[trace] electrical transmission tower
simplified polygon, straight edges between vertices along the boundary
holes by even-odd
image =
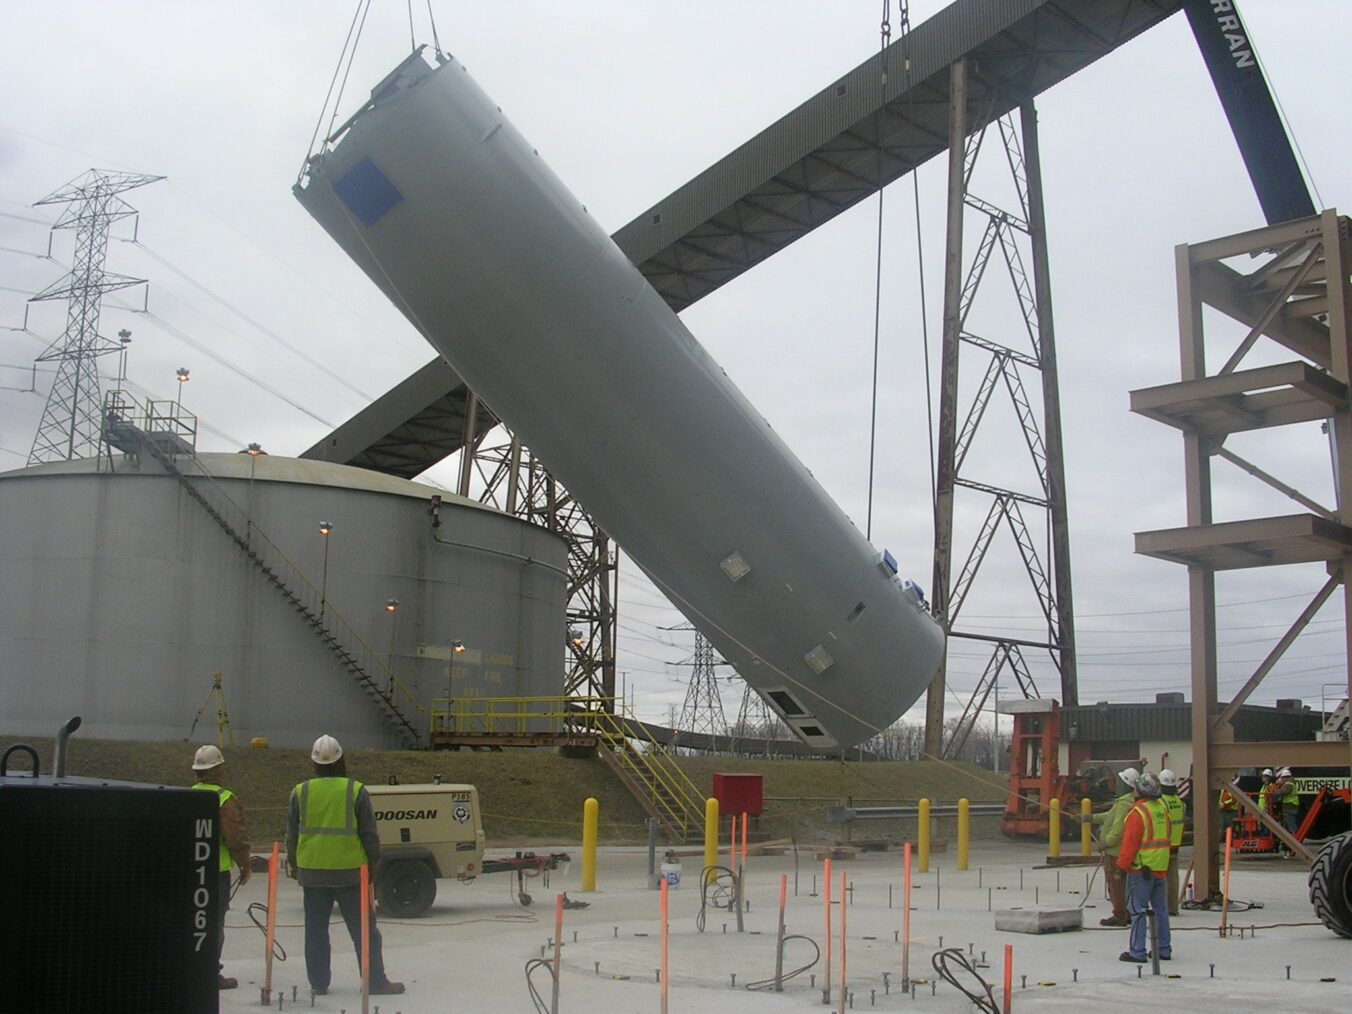
[[[693,655],[685,662],[691,666],[691,673],[684,703],[677,724],[682,732],[701,733],[714,737],[727,735],[727,723],[719,690],[716,669],[717,663],[714,648],[699,631],[695,631],[695,643]]]
[[[737,720],[731,730],[733,754],[751,755],[758,753],[762,756],[768,756],[770,739],[778,737],[778,722],[766,701],[747,684],[744,689]]]
[[[40,421],[27,464],[98,456],[101,436],[101,393],[95,360],[104,355],[121,351],[123,345],[98,334],[103,293],[141,284],[143,280],[104,271],[111,223],[137,213],[117,195],[164,178],[160,176],[91,170],[36,203],[40,205],[68,205],[52,229],[75,229],[76,239],[72,270],[29,301],[68,300],[68,311],[65,331],[36,360],[58,364],[54,381]]]

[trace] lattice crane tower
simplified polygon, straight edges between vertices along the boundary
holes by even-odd
[[[67,324],[62,334],[37,358],[37,362],[57,362],[57,369],[28,460],[28,465],[99,455],[101,427],[101,398],[96,359],[121,349],[121,344],[98,334],[103,293],[141,284],[144,280],[104,271],[111,223],[137,213],[117,195],[159,180],[165,177],[92,169],[41,200],[34,206],[64,204],[68,205],[52,229],[75,229],[76,241],[72,270],[29,301],[68,300]]]

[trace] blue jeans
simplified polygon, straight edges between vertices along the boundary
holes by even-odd
[[[1171,958],[1171,940],[1167,900],[1167,883],[1165,878],[1155,876],[1148,871],[1133,871],[1127,875],[1127,907],[1131,922],[1129,941],[1129,951],[1134,958],[1145,958],[1148,952],[1148,924],[1147,911],[1154,911],[1160,958]]]
[[[345,886],[303,886],[305,922],[305,952],[307,976],[312,987],[327,989],[331,978],[329,923],[334,903],[337,903],[357,952],[358,966],[360,971],[361,889],[356,884]],[[373,986],[387,982],[383,962],[381,937],[377,928],[375,914],[372,910],[369,917],[370,959],[370,982]]]

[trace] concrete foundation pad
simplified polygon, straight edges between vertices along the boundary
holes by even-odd
[[[1078,931],[1083,928],[1083,910],[1078,907],[1070,908],[1037,907],[1000,910],[995,913],[995,930],[1000,931],[1035,934]]]
[[[856,1010],[882,1014],[968,1014],[971,1002],[931,970],[937,950],[959,947],[1001,995],[1006,945],[1011,947],[1012,1010],[1117,1014],[1182,1010],[1194,1014],[1271,1010],[1289,1014],[1324,1014],[1345,1008],[1349,945],[1313,920],[1301,864],[1253,864],[1232,869],[1230,923],[1245,930],[1244,938],[1218,936],[1219,913],[1187,910],[1171,921],[1173,957],[1154,978],[1149,967],[1119,962],[1128,931],[1096,926],[1109,909],[1094,871],[1039,870],[1046,844],[976,840],[966,872],[932,858],[929,873],[913,871],[909,973],[916,992],[902,991],[903,865],[898,853],[862,853],[831,873],[831,1009],[840,1009],[840,871],[847,876],[847,982]],[[528,886],[537,902],[525,910],[515,903],[515,878],[486,875],[469,884],[442,880],[429,915],[416,919],[379,918],[388,973],[409,987],[403,996],[372,997],[371,1014],[493,1014],[534,1010],[524,979],[526,962],[552,954],[555,892],[590,902],[588,909],[564,912],[560,1010],[637,1014],[659,1010],[659,893],[647,889],[645,848],[613,847],[600,850],[597,892],[581,893],[579,861]],[[822,1010],[826,937],[821,865],[802,847],[782,857],[750,857],[747,866],[745,932],[738,934],[736,914],[711,904],[700,921],[701,892],[690,864],[680,888],[670,893],[670,1010],[675,1014],[800,1014]],[[285,991],[285,1009],[338,1014],[362,1009],[354,948],[336,911],[331,926],[333,976],[329,994],[310,1003],[305,966],[301,891],[284,877],[277,894],[278,936],[289,956],[273,965],[273,986]],[[227,916],[224,968],[241,986],[221,995],[220,1014],[258,1012],[265,939],[244,913],[249,901],[266,901],[266,877],[258,875],[240,889]],[[989,902],[1020,912],[1077,908],[1088,887],[1081,933],[1018,935],[995,931]],[[784,992],[759,987],[774,976],[780,876],[787,878]],[[536,851],[576,851],[576,843],[531,844]],[[548,999],[548,971],[536,968],[532,980]]]

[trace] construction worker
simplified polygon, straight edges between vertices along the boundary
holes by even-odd
[[[1236,776],[1227,787],[1221,788],[1219,796],[1220,828],[1219,839],[1223,842],[1227,831],[1231,828],[1238,815],[1239,803],[1232,789],[1238,789],[1239,776]]]
[[[1100,920],[1100,925],[1122,927],[1128,926],[1130,921],[1128,916],[1125,877],[1117,865],[1124,822],[1135,801],[1134,789],[1140,774],[1136,768],[1128,767],[1118,774],[1118,778],[1127,790],[1119,795],[1108,810],[1094,816],[1095,823],[1101,825],[1099,839],[1104,852],[1103,863],[1105,882],[1112,908],[1112,915]]]
[[[1290,767],[1283,767],[1277,773],[1272,792],[1280,809],[1280,817],[1283,827],[1294,836],[1299,827],[1298,815],[1299,807],[1299,792]]]
[[[1261,773],[1262,784],[1258,794],[1258,805],[1260,810],[1266,813],[1272,813],[1273,798],[1270,789],[1276,777],[1272,768],[1265,768]]]
[[[1290,767],[1283,767],[1277,771],[1270,794],[1274,802],[1274,810],[1285,830],[1294,837],[1299,827],[1299,792]],[[1280,851],[1287,858],[1292,858],[1294,853],[1280,842]]]
[[[311,754],[315,776],[297,785],[291,794],[287,823],[288,871],[302,886],[305,918],[305,951],[307,975],[313,995],[326,995],[331,979],[329,921],[336,901],[357,951],[359,969],[361,961],[361,906],[370,906],[370,898],[361,896],[360,869],[365,864],[373,877],[378,865],[380,848],[374,813],[369,796],[361,782],[346,776],[342,747],[334,737],[322,734],[314,743]],[[383,963],[382,944],[373,909],[369,915],[369,993],[379,995],[404,993],[404,983],[389,981]]]
[[[250,858],[251,845],[248,835],[243,807],[237,796],[222,785],[225,761],[221,750],[213,745],[204,745],[196,750],[192,764],[195,780],[192,789],[212,791],[217,794],[219,803],[218,838],[219,865],[218,952],[218,988],[222,990],[238,988],[237,978],[224,976],[220,960],[223,947],[225,918],[231,894],[231,868],[233,863],[240,871],[240,884],[246,883],[251,877]]]
[[[1172,954],[1168,906],[1164,896],[1167,889],[1167,875],[1172,839],[1169,811],[1160,797],[1160,784],[1154,775],[1147,773],[1138,778],[1135,785],[1136,800],[1124,822],[1118,865],[1127,875],[1128,910],[1131,917],[1129,949],[1120,954],[1119,959],[1125,962],[1144,963],[1150,956],[1147,946],[1147,913],[1153,913],[1156,921],[1156,943],[1160,960],[1171,960]]]
[[[1171,824],[1171,846],[1166,878],[1168,895],[1167,900],[1170,917],[1179,916],[1179,890],[1178,859],[1183,837],[1186,814],[1186,805],[1178,794],[1178,778],[1171,769],[1162,769],[1158,777],[1161,790],[1161,800],[1168,811]]]

